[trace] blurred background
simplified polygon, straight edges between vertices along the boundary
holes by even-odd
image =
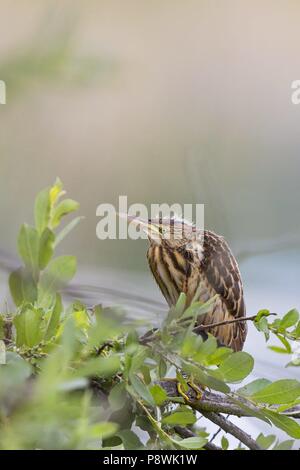
[[[117,204],[119,195],[128,195],[128,203],[205,203],[205,227],[224,235],[238,258],[244,282],[248,315],[264,307],[281,314],[293,307],[299,307],[300,241],[299,199],[300,141],[300,107],[291,103],[291,82],[300,78],[299,30],[300,6],[296,0],[282,2],[263,0],[218,2],[209,0],[152,0],[102,1],[0,0],[0,77],[7,85],[7,105],[0,105],[0,198],[2,270],[0,276],[2,305],[8,297],[6,269],[15,263],[17,232],[22,221],[32,222],[34,197],[39,190],[53,182],[57,175],[62,179],[70,196],[81,203],[80,213],[86,217],[63,245],[62,251],[78,256],[79,269],[73,289],[75,294],[91,301],[122,304],[134,315],[158,322],[166,306],[148,271],[145,255],[147,242],[143,240],[99,241],[96,237],[96,207],[103,202]],[[281,356],[266,350],[263,339],[251,325],[246,348],[257,360],[255,374],[276,379]],[[281,370],[281,376],[293,377],[300,373],[295,368]]]

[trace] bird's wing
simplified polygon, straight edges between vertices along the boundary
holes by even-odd
[[[236,261],[229,247],[223,237],[217,235],[209,231],[205,231],[203,249],[203,258],[201,264],[202,269],[206,276],[209,283],[220,296],[225,304],[228,310],[233,317],[241,317],[245,316],[245,306],[243,292],[243,287],[240,272]]]
[[[217,235],[211,232],[205,230],[203,244],[203,255],[201,263],[201,271],[205,276],[208,283],[220,297],[220,301],[214,310],[211,315],[206,315],[207,318],[199,319],[204,323],[212,323],[225,320],[232,320],[232,319],[245,316],[245,306],[243,292],[243,287],[240,272],[236,261],[224,238]],[[247,326],[246,322],[239,322],[232,324],[228,324],[216,327],[210,332],[220,339],[221,343],[232,348],[237,351],[242,349],[247,333]]]

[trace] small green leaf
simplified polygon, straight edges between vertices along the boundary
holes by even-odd
[[[285,440],[287,441],[283,441],[275,446],[272,450],[291,450],[295,442],[294,440]]]
[[[252,370],[254,365],[254,361],[252,357],[248,353],[240,351],[232,354],[228,358],[224,360],[219,367],[219,371],[221,372],[223,376],[225,381],[233,383],[235,382],[239,382],[249,375]]]
[[[296,439],[300,439],[300,426],[296,421],[292,419],[287,416],[274,412],[270,410],[263,410],[264,415],[271,420],[274,425],[280,429],[281,429],[287,433],[287,434]]]
[[[46,341],[51,339],[51,338],[57,334],[58,329],[61,317],[61,315],[63,308],[60,294],[56,294],[56,301],[52,309],[47,312],[46,313],[44,319],[45,327],[45,331],[44,338]]]
[[[18,240],[18,250],[19,254],[23,261],[25,265],[33,274],[35,276],[37,272],[38,268],[39,244],[39,237],[38,233],[36,229],[26,224],[23,224],[20,230]]]
[[[19,268],[19,269],[11,273],[9,277],[9,286],[11,295],[16,305],[16,306],[20,306],[23,302],[34,303],[37,298],[37,287],[31,273],[25,268]]]
[[[14,325],[16,329],[16,345],[19,347],[24,345],[30,347],[37,345],[42,339],[42,332],[40,327],[42,320],[42,311],[38,309],[27,309],[14,317]]]
[[[206,302],[205,303],[201,302],[198,301],[193,303],[191,306],[186,309],[182,317],[182,319],[191,317],[195,318],[206,313],[207,313],[212,310],[212,308],[216,301],[219,295],[215,295]]]
[[[207,361],[208,364],[211,365],[218,365],[221,363],[228,357],[233,353],[232,349],[231,349],[227,347],[218,347],[215,352],[208,356]]]
[[[98,357],[87,360],[83,364],[83,365],[78,368],[73,376],[80,377],[90,377],[94,376],[99,377],[110,377],[116,374],[120,369],[120,358],[116,355],[112,355],[107,357]]]
[[[199,384],[204,385],[214,390],[219,391],[225,393],[229,393],[230,389],[226,383],[218,378],[214,377],[213,375],[215,371],[211,370],[206,372],[199,367],[196,366],[187,362],[183,361],[184,363],[184,370],[188,373],[194,378],[196,379]]]
[[[46,227],[42,233],[40,240],[39,246],[38,261],[39,267],[40,269],[44,269],[48,264],[53,255],[54,247],[55,236],[53,232],[47,227]]]
[[[275,404],[280,404],[289,403],[297,399],[300,395],[300,384],[297,380],[287,379],[282,379],[284,380],[279,380],[268,385],[264,388],[250,396],[254,400],[262,403]]]
[[[187,438],[180,441],[176,441],[176,444],[185,449],[195,450],[200,449],[207,443],[207,439],[206,439],[202,437],[189,437],[191,438]]]
[[[259,322],[261,318],[265,317],[270,315],[270,311],[266,309],[261,309],[257,314],[254,321],[255,323]]]
[[[282,354],[288,354],[288,351],[285,349],[281,347],[277,346],[268,346],[268,349],[273,350],[271,351],[276,352]]]
[[[201,343],[199,347],[197,349],[196,353],[193,358],[196,362],[203,362],[210,355],[214,353],[217,349],[217,341],[215,337],[213,336],[209,336],[208,339]]]
[[[167,399],[168,397],[166,392],[160,385],[156,384],[150,388],[150,390],[151,394],[157,406],[161,406]]]
[[[108,400],[111,408],[114,411],[122,409],[126,400],[126,396],[127,394],[124,383],[117,383],[111,390],[109,394]]]
[[[53,213],[51,221],[51,225],[54,229],[56,227],[60,224],[62,217],[63,217],[75,211],[79,208],[79,203],[71,199],[66,199],[62,201],[61,201],[54,210]]]
[[[259,320],[259,321],[254,322],[254,324],[257,330],[263,332],[265,336],[266,341],[268,341],[270,336],[269,325],[268,327],[268,322],[265,316],[262,316]]]
[[[224,435],[223,437],[222,435],[221,444],[223,450],[228,450],[229,446],[229,442],[227,438]]]
[[[118,432],[117,432],[116,436],[120,437],[123,443],[125,451],[126,450],[140,450],[144,448],[144,447],[142,443],[138,437],[132,430],[126,429]]]
[[[155,406],[155,402],[148,388],[142,381],[138,375],[130,373],[129,376],[131,384],[134,390],[137,394],[139,396],[148,404],[152,406]]]
[[[48,225],[50,221],[50,209],[51,209],[49,192],[51,191],[49,187],[40,192],[36,198],[35,203],[35,225],[37,230],[40,235]]]
[[[266,379],[262,378],[263,379],[257,379],[253,381],[241,388],[237,390],[237,393],[244,396],[250,396],[258,392],[263,389],[272,382]]]
[[[280,324],[280,328],[286,329],[292,326],[298,322],[299,318],[299,313],[296,309],[292,309],[281,319]]]
[[[256,440],[257,444],[263,449],[267,449],[275,442],[276,438],[276,436],[274,435],[265,436],[261,433],[260,433]]]
[[[178,299],[175,307],[176,309],[176,318],[181,317],[184,311],[186,303],[186,294],[182,292],[181,292]]]
[[[109,422],[99,422],[101,423],[94,424],[89,427],[88,432],[88,436],[91,438],[100,439],[104,439],[109,437],[115,434],[119,426],[115,423]]]
[[[181,411],[176,411],[171,414],[167,416],[163,417],[162,422],[164,424],[170,425],[170,426],[194,424],[197,420],[197,419],[194,413],[190,410],[186,409]]]

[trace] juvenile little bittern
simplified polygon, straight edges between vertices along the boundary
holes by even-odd
[[[138,225],[147,233],[150,244],[147,255],[150,268],[157,283],[169,306],[175,305],[181,292],[186,294],[186,308],[194,301],[198,300],[205,302],[217,294],[217,298],[210,311],[198,319],[199,324],[206,325],[234,319],[245,316],[245,305],[243,295],[243,287],[240,272],[236,261],[229,247],[223,237],[206,230],[198,230],[194,225],[180,219],[152,219],[147,221],[137,218],[129,217],[131,221]],[[247,330],[246,321],[217,326],[207,331],[215,336],[221,345],[227,346],[236,351],[241,350],[245,341]]]

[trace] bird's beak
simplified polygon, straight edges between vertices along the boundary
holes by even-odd
[[[156,239],[160,237],[159,227],[154,223],[144,219],[124,213],[118,213],[118,216],[128,221],[128,222],[140,227],[148,236],[150,238],[155,240]]]

